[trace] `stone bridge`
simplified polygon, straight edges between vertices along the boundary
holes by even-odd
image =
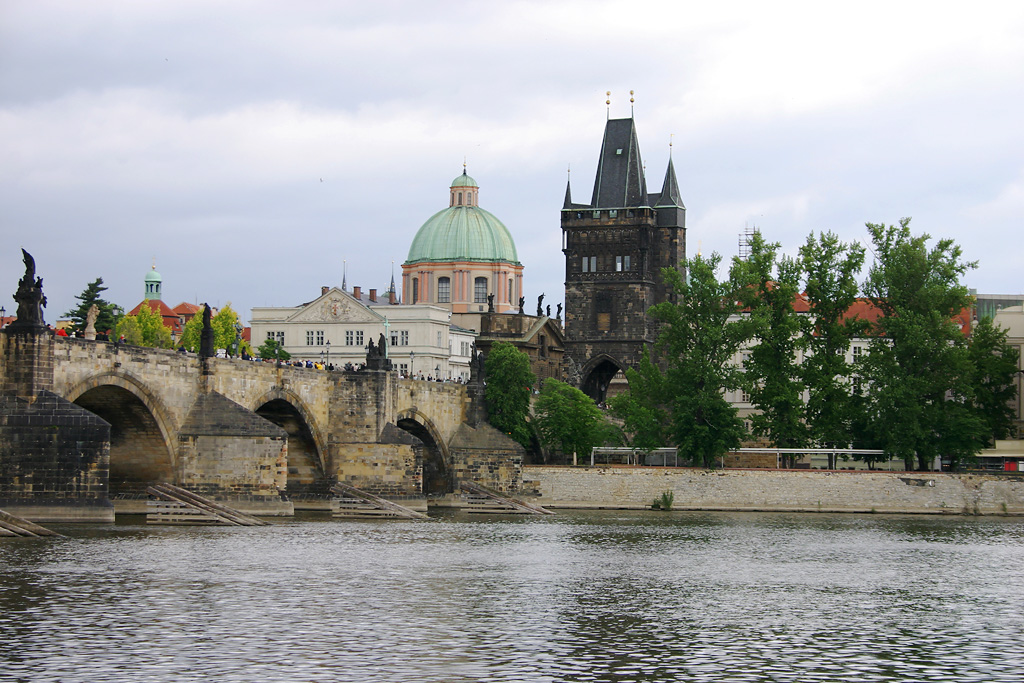
[[[166,481],[218,498],[257,514],[290,514],[294,508],[322,500],[333,482],[340,481],[387,496],[436,496],[452,492],[463,479],[512,492],[521,484],[522,450],[486,423],[482,385],[464,385],[401,379],[391,371],[336,372],[232,359],[202,358],[192,354],[24,332],[14,335],[4,331],[1,369],[7,414],[29,411],[40,391],[47,391],[109,424],[108,490],[109,498],[125,500],[154,482]],[[16,505],[18,495],[77,486],[57,478],[45,485],[41,471],[29,472],[30,485],[10,467],[0,469],[0,507]],[[36,367],[35,376],[26,379],[18,368]],[[85,497],[103,495],[95,483]],[[5,460],[29,457],[0,451]],[[45,424],[45,414],[26,421]],[[40,461],[35,470],[55,467]],[[27,404],[12,403],[15,395]]]

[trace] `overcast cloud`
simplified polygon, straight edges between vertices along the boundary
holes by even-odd
[[[291,306],[317,297],[321,285],[341,285],[344,261],[348,284],[384,290],[423,221],[448,204],[447,188],[465,162],[481,186],[480,205],[504,221],[516,239],[529,303],[543,291],[552,306],[564,298],[559,216],[569,166],[574,200],[589,202],[606,115],[605,91],[612,91],[611,117],[628,116],[630,91],[650,190],[660,190],[673,137],[673,156],[687,213],[688,251],[735,256],[740,231],[755,226],[792,254],[811,231],[832,230],[847,240],[865,240],[865,221],[892,223],[911,215],[915,231],[955,239],[979,266],[965,282],[983,293],[1023,293],[1021,224],[1024,202],[1024,4],[1016,2],[928,3],[452,2],[19,2],[0,0],[0,295],[9,312],[22,267],[19,246],[33,254],[48,297],[47,322],[62,317],[89,280],[104,278],[108,299],[130,309],[143,297],[143,279],[155,257],[166,302],[231,303],[246,321],[253,306]]]

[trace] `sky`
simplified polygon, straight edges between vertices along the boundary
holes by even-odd
[[[909,215],[913,232],[953,239],[977,266],[963,281],[983,294],[1022,294],[1024,184],[1024,3],[1016,2],[644,2],[640,0],[509,2],[177,0],[173,2],[0,0],[0,302],[10,312],[23,265],[20,247],[32,253],[48,299],[46,322],[64,317],[88,282],[102,276],[108,300],[130,309],[143,299],[143,279],[155,261],[166,303],[230,304],[247,321],[252,307],[296,305],[316,298],[323,285],[386,289],[393,271],[397,282],[415,232],[431,215],[448,206],[448,186],[465,168],[480,184],[480,204],[510,228],[523,266],[528,312],[541,292],[553,307],[565,298],[559,215],[569,177],[575,202],[589,202],[606,118],[634,117],[650,192],[659,192],[671,152],[687,214],[687,252],[735,257],[741,232],[755,228],[793,254],[811,232],[832,231],[846,241],[867,241],[866,222],[893,224]]]

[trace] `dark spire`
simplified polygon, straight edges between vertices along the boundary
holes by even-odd
[[[670,157],[662,189],[657,204],[659,206],[669,206],[684,207],[680,194],[676,175],[672,158]]]
[[[569,209],[572,207],[571,194],[571,182],[567,179],[567,183],[563,207],[563,209]]]
[[[642,162],[633,118],[607,120],[591,205],[595,208],[620,208],[636,206],[648,206],[649,202]]]

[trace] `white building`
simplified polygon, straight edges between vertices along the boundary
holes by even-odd
[[[320,296],[313,301],[293,307],[260,307],[251,310],[251,336],[253,347],[257,349],[267,339],[277,339],[293,359],[320,362],[336,367],[358,366],[365,362],[368,347],[371,342],[377,344],[382,335],[390,341],[386,353],[401,374],[435,378],[468,380],[471,348],[475,340],[475,333],[452,325],[450,310],[430,304],[403,305],[394,302],[394,297],[379,298],[373,288],[365,296],[358,286],[351,293],[337,288],[323,287]]]

